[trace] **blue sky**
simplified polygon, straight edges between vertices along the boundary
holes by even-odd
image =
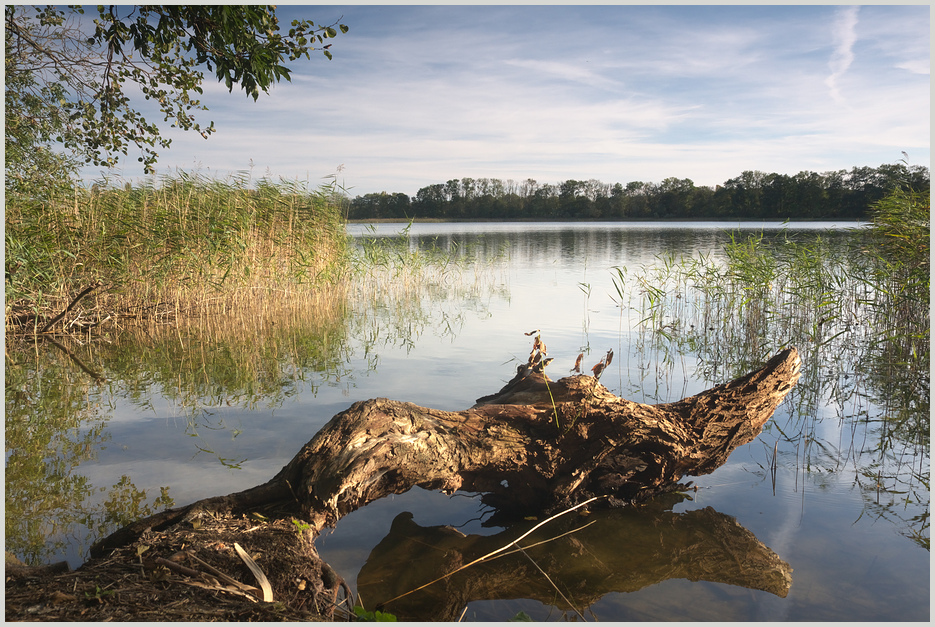
[[[792,174],[803,170],[824,171],[897,162],[908,152],[910,164],[930,165],[930,6],[484,6],[279,6],[283,24],[298,16],[326,24],[341,20],[351,31],[332,40],[333,61],[317,56],[295,67],[292,82],[279,85],[257,101],[212,82],[205,86],[203,121],[214,120],[219,130],[207,140],[193,133],[173,135],[173,147],[162,153],[157,171],[196,170],[220,176],[239,171],[316,182],[334,172],[352,195],[383,191],[415,194],[422,186],[462,177],[536,180],[541,183],[594,178],[607,183],[689,178],[697,185],[716,185],[749,169]],[[123,177],[138,177],[135,153],[124,161]]]

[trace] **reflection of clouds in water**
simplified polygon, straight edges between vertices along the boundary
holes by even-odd
[[[817,412],[817,419],[814,425],[815,439],[828,444],[839,450],[843,458],[850,443],[844,439],[847,435],[844,428],[847,421],[842,420],[842,410],[829,399],[827,403],[820,403]],[[857,412],[858,408],[844,406],[843,411],[847,413]]]
[[[790,506],[783,508],[782,521],[775,530],[761,540],[782,558],[787,558],[790,554],[790,548],[794,543],[802,522],[802,511],[795,507]],[[793,604],[789,602],[788,598],[781,598],[771,595],[757,595],[758,602],[756,608],[756,621],[785,621]],[[793,569],[792,584],[790,591],[790,596],[795,594],[795,564],[790,562]]]

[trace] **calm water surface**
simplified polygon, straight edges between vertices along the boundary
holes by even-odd
[[[137,356],[134,377],[114,380],[114,373],[128,371],[118,354],[100,350],[97,364],[112,379],[105,386],[88,386],[77,372],[66,379],[75,392],[58,399],[61,429],[41,444],[60,453],[59,462],[45,453],[45,470],[11,472],[11,460],[25,457],[37,438],[11,439],[11,420],[34,421],[47,381],[24,360],[7,360],[7,546],[46,561],[64,558],[78,566],[90,542],[86,513],[102,525],[101,504],[122,488],[125,500],[145,489],[144,505],[167,487],[176,505],[257,485],[272,477],[325,422],[357,400],[386,396],[448,411],[469,408],[478,397],[499,390],[529,353],[531,340],[522,334],[538,327],[554,361],[547,371],[554,379],[566,375],[580,351],[594,364],[610,348],[617,356],[601,381],[615,393],[645,403],[677,400],[742,373],[743,361],[762,362],[779,348],[775,339],[717,351],[697,347],[707,330],[681,328],[689,343],[666,342],[644,326],[646,294],[632,278],[665,264],[664,254],[719,257],[732,229],[805,240],[854,224],[667,223],[619,224],[414,224],[401,236],[401,225],[348,226],[355,237],[401,242],[406,250],[430,250],[451,260],[445,273],[431,272],[404,288],[364,282],[349,302],[350,312],[321,356],[310,358],[308,344],[272,348],[255,385],[222,376],[204,362],[220,363],[233,348],[219,341],[189,339],[153,355],[151,369]],[[589,620],[929,620],[928,488],[912,477],[928,477],[928,451],[903,443],[897,463],[883,453],[872,417],[880,413],[869,392],[853,385],[853,374],[834,385],[796,386],[757,440],[734,451],[728,463],[710,475],[692,479],[699,491],[626,513],[593,513],[594,527],[533,558],[569,591],[578,611]],[[428,553],[404,552],[390,530],[451,526],[477,547],[511,531],[483,525],[488,513],[474,495],[445,496],[416,489],[355,511],[317,541],[320,553],[368,601],[362,569],[374,571],[385,558],[401,573],[415,573],[430,561]],[[535,620],[578,618],[522,560],[485,574],[521,580],[467,597],[464,620],[506,620],[523,611]],[[789,565],[792,585],[780,594],[756,580],[767,566],[739,566],[753,551],[739,555],[715,546],[726,536],[708,537],[714,527],[738,534],[730,542]],[[18,504],[37,475],[87,495],[81,503]],[[806,367],[824,371],[827,352],[800,345]],[[201,367],[199,383],[190,387],[165,373]],[[32,527],[11,520],[9,511],[25,508],[38,522]],[[775,484],[770,470],[774,446],[777,453]],[[44,548],[36,548],[37,533],[48,538]],[[450,587],[446,599],[462,594]]]

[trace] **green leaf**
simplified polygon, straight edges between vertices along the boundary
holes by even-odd
[[[356,615],[360,621],[375,622],[396,622],[397,618],[393,613],[378,611],[367,611],[362,606],[358,605],[353,608]]]

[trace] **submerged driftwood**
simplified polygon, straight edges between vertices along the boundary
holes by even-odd
[[[275,510],[277,517],[294,517],[305,522],[310,539],[351,512],[386,495],[403,493],[416,486],[448,493],[460,490],[478,493],[503,516],[537,514],[557,511],[597,496],[614,506],[637,502],[673,488],[683,476],[708,474],[724,463],[735,448],[754,439],[799,377],[800,359],[795,348],[785,349],[750,374],[676,402],[648,406],[614,396],[593,376],[577,375],[552,382],[543,371],[543,352],[534,347],[529,363],[498,393],[480,398],[473,407],[453,413],[382,398],[355,403],[328,422],[273,479],[257,487],[163,512],[123,528],[91,547],[92,558],[134,541],[145,531],[171,531],[172,526],[209,513],[241,513]]]

